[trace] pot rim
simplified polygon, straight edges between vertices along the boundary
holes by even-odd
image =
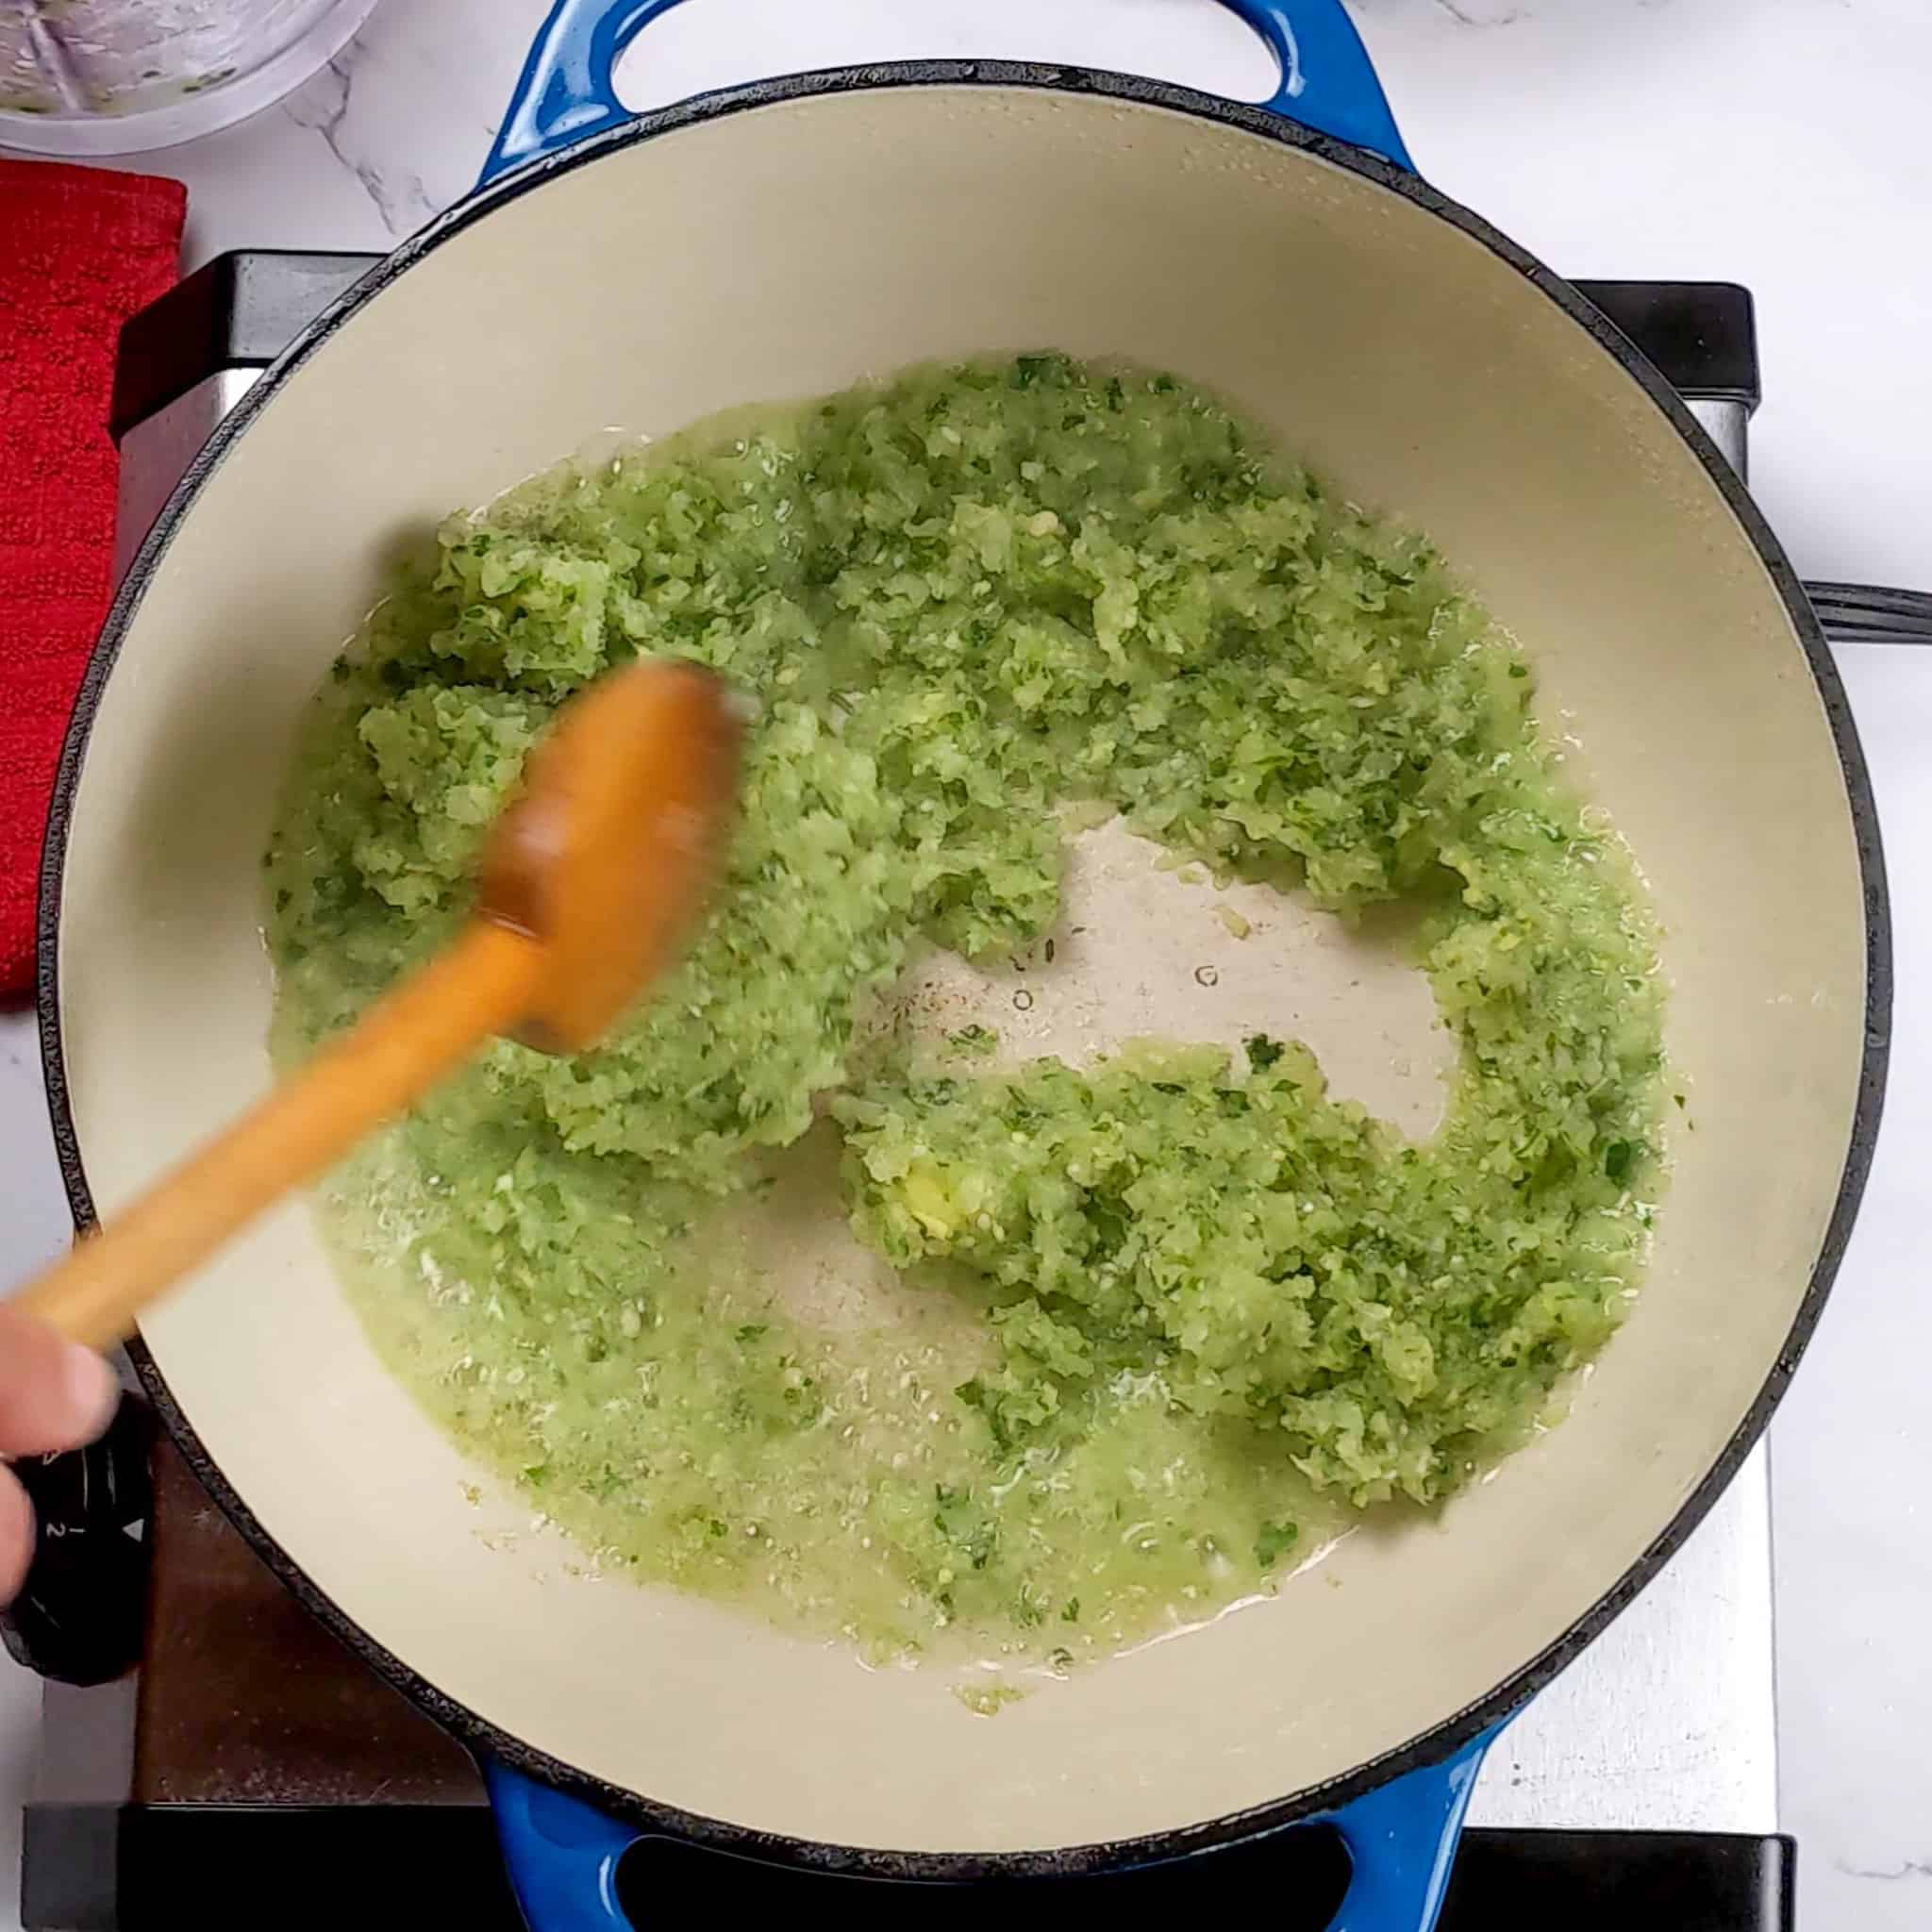
[[[1892,966],[1889,905],[1874,793],[1843,686],[1798,578],[1744,485],[1675,393],[1628,340],[1572,286],[1470,210],[1382,157],[1304,127],[1268,109],[1146,78],[1076,66],[989,60],[919,60],[830,68],[711,92],[649,113],[513,170],[439,214],[315,319],[261,375],[190,463],[131,562],[88,663],[64,740],[45,830],[37,914],[36,1001],[42,1063],[57,1155],[75,1225],[84,1231],[96,1222],[67,1089],[59,1021],[58,935],[65,855],[92,720],[131,622],[176,528],[227,450],[293,373],[370,299],[469,225],[558,175],[683,127],[780,103],[914,87],[976,86],[1098,96],[1193,116],[1307,153],[1371,180],[1452,225],[1519,274],[1619,363],[1686,441],[1724,498],[1786,606],[1831,729],[1852,815],[1862,888],[1866,945],[1866,1023],[1859,1087],[1837,1195],[1807,1291],[1763,1384],[1733,1436],[1653,1541],[1589,1610],[1480,1698],[1418,1735],[1347,1772],[1277,1799],[1199,1824],[1074,1847],[1008,1853],[911,1852],[830,1843],[755,1829],[677,1808],[576,1770],[446,1696],[363,1630],[284,1553],[216,1465],[139,1337],[127,1348],[142,1385],[188,1463],[250,1546],[312,1614],[367,1665],[408,1695],[471,1749],[637,1826],[711,1849],[797,1868],[874,1878],[932,1882],[1062,1876],[1166,1861],[1330,1812],[1387,1780],[1442,1759],[1502,1722],[1561,1670],[1637,1596],[1703,1519],[1765,1429],[1816,1326],[1846,1245],[1868,1174],[1880,1118],[1890,1044]]]

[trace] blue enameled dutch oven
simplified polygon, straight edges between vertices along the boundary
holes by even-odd
[[[482,183],[310,326],[220,428],[158,521],[116,604],[75,722],[49,837],[42,991],[56,1112],[77,1215],[108,1209],[261,1087],[269,991],[258,933],[258,861],[303,705],[381,587],[394,548],[617,425],[661,432],[738,403],[811,395],[929,358],[1044,345],[1168,367],[1227,395],[1353,495],[1426,530],[1535,660],[1541,704],[1636,854],[1666,926],[1670,1051],[1692,1101],[1643,1294],[1559,1425],[1429,1520],[1357,1533],[1261,1606],[1057,1681],[987,1720],[929,1671],[876,1670],[707,1602],[601,1581],[476,1476],[379,1366],[299,1206],[269,1221],[143,1328],[141,1371],[183,1448],[253,1543],[325,1623],[484,1759],[518,1892],[541,1932],[616,1922],[615,1861],[639,1836],[669,1837],[791,1874],[1048,1888],[1074,1905],[1105,1874],[1214,1858],[1234,1843],[1329,1820],[1353,1855],[1347,1932],[1413,1932],[1432,1922],[1485,1740],[1630,1600],[1690,1530],[1759,1434],[1818,1316],[1862,1183],[1878,1108],[1888,993],[1882,886],[1870,796],[1839,683],[1790,568],[1735,477],[1656,373],[1574,290],[1417,175],[1339,0],[1229,0],[1279,61],[1280,87],[1258,108],[1114,74],[988,62],[923,62],[790,76],[630,118],[611,90],[619,50],[672,0],[560,0],[530,58]]]

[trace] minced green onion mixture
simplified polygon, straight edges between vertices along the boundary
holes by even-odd
[[[728,1599],[880,1655],[927,1651],[948,1627],[1005,1655],[1066,1663],[1273,1585],[1364,1507],[1440,1500],[1554,1413],[1560,1380],[1602,1347],[1636,1286],[1660,1176],[1661,1015],[1652,932],[1615,840],[1568,786],[1530,714],[1530,672],[1423,541],[1341,502],[1214,400],[1172,378],[1043,356],[931,370],[554,476],[443,528],[320,694],[269,856],[279,1051],[294,1055],[341,1025],[464,916],[478,843],[558,704],[607,667],[655,653],[710,663],[758,698],[729,880],[688,959],[604,1048],[557,1060],[503,1041],[335,1177],[324,1210],[356,1299],[388,1360],[455,1436],[611,1568]],[[1420,960],[1460,1050],[1443,1125],[1421,1144],[1328,1094],[1305,1048],[1257,1035],[1243,1052],[1131,1041],[1089,1065],[991,1063],[978,1029],[935,1055],[855,1024],[922,948],[1006,952],[1055,924],[1070,806],[1127,824],[1221,875],[1270,880],[1345,920],[1385,900],[1422,908]],[[902,1273],[901,1304],[935,1319],[819,1319],[731,1228],[801,1175],[843,1193],[858,1240]]]

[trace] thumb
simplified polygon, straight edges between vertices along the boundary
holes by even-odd
[[[0,1302],[0,1455],[12,1456],[50,1452],[78,1446],[98,1435],[111,1419],[118,1397],[118,1382],[104,1358]]]

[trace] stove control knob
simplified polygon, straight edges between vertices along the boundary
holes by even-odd
[[[155,1434],[151,1412],[139,1395],[124,1394],[114,1420],[101,1440],[82,1450],[18,1459],[11,1469],[32,1498],[37,1523],[36,1554],[21,1592],[0,1617],[0,1637],[15,1660],[48,1678],[88,1687],[125,1675],[141,1659],[144,1621],[152,1485],[149,1458]]]

